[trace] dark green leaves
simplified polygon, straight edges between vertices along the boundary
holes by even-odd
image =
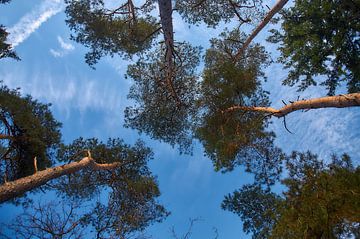
[[[20,60],[20,59],[12,48],[11,43],[10,45],[7,41],[7,38],[9,34],[6,30],[4,26],[0,24],[0,59],[8,57],[18,60]],[[0,4],[5,4],[10,2],[12,0],[0,0]]]
[[[238,215],[241,219],[243,223],[243,229],[245,233],[251,233],[253,239],[268,239],[274,226],[276,217],[276,212],[283,199],[277,195],[273,193],[263,190],[261,186],[255,185],[244,185],[241,189],[236,191],[231,195],[227,195],[221,205],[222,209],[230,211]]]
[[[0,133],[3,137],[0,139],[1,149],[1,157],[2,163],[1,167],[8,180],[13,180],[34,173],[33,161],[36,156],[39,170],[50,166],[53,161],[52,157],[54,152],[59,145],[61,136],[60,131],[61,124],[54,119],[50,110],[48,104],[43,104],[33,100],[31,96],[21,97],[20,93],[16,90],[11,90],[4,86],[0,86]]]
[[[263,15],[262,0],[219,0],[180,0],[176,1],[175,8],[182,16],[185,20],[191,24],[198,24],[202,22],[206,24],[211,27],[216,27],[221,21],[228,22],[234,18],[240,22],[240,24],[252,22],[252,21],[257,22],[260,17]]]
[[[143,51],[151,47],[152,42],[158,33],[159,27],[154,18],[146,14],[147,11],[151,10],[151,4],[146,4],[139,8],[135,8],[130,0],[125,3],[120,3],[118,8],[110,9],[106,9],[102,0],[85,0],[77,1],[67,0],[66,13],[68,17],[66,21],[69,26],[76,34],[71,36],[72,39],[92,49],[85,57],[88,64],[92,67],[102,56],[118,54],[129,56]]]
[[[290,175],[282,181],[286,187],[282,198],[274,193],[262,189],[257,185],[246,185],[241,189],[226,197],[222,205],[223,209],[233,212],[239,215],[243,222],[244,231],[253,234],[253,238],[333,238],[354,237],[359,230],[360,210],[360,167],[354,168],[349,157],[345,154],[340,158],[333,156],[331,162],[327,164],[309,152],[301,153],[294,152],[287,160],[286,167]]]
[[[234,63],[233,57],[247,36],[240,34],[239,29],[230,32],[226,32],[221,35],[221,39],[211,39],[212,44],[205,57],[205,67],[201,89],[202,94],[199,101],[201,106],[199,121],[196,130],[196,136],[204,146],[206,154],[212,159],[216,170],[231,170],[238,165],[244,165],[247,170],[256,174],[256,180],[271,184],[280,172],[281,168],[281,161],[283,157],[281,151],[273,145],[273,133],[264,131],[268,123],[263,114],[255,112],[235,111],[226,111],[234,105],[247,106],[267,106],[269,102],[267,93],[261,89],[260,81],[263,76],[262,67],[269,63],[266,52],[258,45],[252,46],[247,50],[243,58]]]
[[[89,200],[98,197],[106,192],[108,193],[107,201],[97,202],[94,207],[86,216],[88,224],[92,224],[96,231],[101,236],[110,235],[123,237],[127,238],[130,234],[141,231],[150,224],[162,221],[168,214],[164,207],[159,204],[156,200],[160,193],[155,176],[152,175],[147,165],[148,161],[151,160],[153,155],[150,149],[145,146],[143,142],[139,141],[133,146],[129,146],[119,139],[109,139],[106,144],[94,139],[86,139],[79,138],[72,143],[66,146],[62,146],[59,152],[59,160],[66,161],[80,160],[82,157],[87,156],[87,150],[90,150],[92,156],[98,164],[119,162],[123,165],[114,170],[104,170],[96,171],[88,169],[63,177],[53,183],[52,187],[58,190],[58,194],[63,193],[72,200],[76,199]]]
[[[0,59],[8,57],[18,60],[20,60],[20,59],[13,50],[11,45],[6,42],[8,34],[10,33],[6,32],[5,27],[2,25],[0,25]]]
[[[192,118],[197,109],[196,102],[199,88],[198,86],[196,68],[199,63],[200,48],[192,47],[186,43],[179,43],[175,46],[174,67],[174,74],[169,82],[166,65],[164,58],[166,49],[163,45],[153,52],[144,57],[140,58],[137,63],[128,67],[127,75],[133,79],[135,83],[131,88],[128,97],[136,102],[136,106],[126,108],[125,113],[125,126],[137,129],[141,132],[145,132],[154,138],[171,144],[172,145],[179,144],[182,151],[188,150],[191,143]]]
[[[281,42],[280,50],[282,54],[280,61],[285,64],[285,67],[290,69],[289,75],[283,83],[292,86],[299,83],[299,90],[303,90],[312,85],[316,85],[319,80],[319,74],[327,78],[320,83],[326,86],[329,95],[334,95],[337,87],[342,82],[346,82],[348,87],[348,92],[352,93],[360,91],[360,23],[360,1],[323,1],[318,0],[314,1],[296,1],[294,6],[283,12],[283,19],[282,28],[284,30],[280,32],[273,30],[273,36],[268,39],[272,42]]]

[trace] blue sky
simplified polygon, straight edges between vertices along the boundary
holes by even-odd
[[[127,63],[117,57],[112,58],[106,57],[96,65],[96,70],[92,70],[84,61],[84,56],[87,51],[83,46],[69,40],[70,31],[65,23],[64,5],[61,0],[13,0],[10,4],[0,6],[0,23],[6,26],[11,34],[10,42],[15,45],[15,49],[22,60],[18,62],[10,59],[0,60],[0,80],[11,88],[20,87],[23,94],[29,94],[42,102],[52,103],[51,109],[58,120],[63,123],[62,133],[65,142],[69,142],[78,137],[95,137],[105,140],[110,137],[120,137],[130,144],[141,138],[154,150],[155,160],[151,162],[151,170],[157,175],[162,195],[159,199],[172,214],[162,223],[150,227],[147,232],[155,238],[164,239],[170,237],[170,229],[174,226],[179,235],[184,233],[189,225],[189,218],[202,218],[194,225],[192,239],[214,238],[214,227],[218,229],[219,238],[251,238],[242,232],[240,218],[219,208],[224,196],[245,184],[252,182],[252,177],[239,168],[230,173],[223,174],[214,172],[210,160],[203,156],[203,150],[199,144],[195,144],[193,156],[181,155],[168,145],[153,141],[144,135],[140,135],[135,131],[123,128],[123,109],[132,103],[125,98],[132,81],[124,78]],[[284,128],[281,120],[274,119],[271,128],[277,135],[276,143],[286,152],[297,150],[310,150],[325,157],[333,153],[349,153],[358,164],[360,156],[360,111],[355,107],[345,109],[325,109],[290,114],[287,118],[288,128],[295,134],[289,134]],[[296,92],[296,89],[282,86],[281,82],[287,74],[279,64],[273,64],[266,71],[268,80],[264,85],[265,89],[271,92],[271,99],[274,107],[282,107],[282,101],[294,100],[298,97],[305,98],[324,96],[326,91],[320,88],[311,88],[304,92]],[[190,28],[175,15],[174,25],[176,40],[188,40],[194,45],[200,45],[207,49],[209,38],[216,37],[219,31],[201,26]],[[275,46],[265,42],[268,27],[254,41],[263,43],[275,60],[278,53]],[[14,214],[9,212],[9,206],[0,206],[0,221],[4,222]],[[275,2],[269,1],[269,7]],[[340,89],[339,93],[345,93]]]

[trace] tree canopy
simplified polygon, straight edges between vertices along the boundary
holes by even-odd
[[[130,56],[134,54],[142,51],[151,47],[152,42],[156,36],[159,26],[155,18],[147,14],[152,10],[153,6],[152,1],[148,1],[143,5],[136,8],[131,0],[126,1],[118,6],[113,8],[105,6],[104,0],[84,0],[78,1],[66,0],[67,6],[65,11],[68,17],[66,21],[69,26],[76,34],[71,36],[72,39],[92,49],[85,57],[88,64],[92,67],[102,56],[118,54]]]
[[[129,62],[125,78],[131,78],[132,84],[128,97],[134,104],[125,108],[125,126],[146,134],[152,138],[179,147],[181,153],[191,153],[193,140],[203,145],[205,155],[211,160],[216,171],[229,172],[240,166],[254,176],[254,183],[246,185],[225,197],[221,207],[240,216],[244,231],[252,234],[253,238],[329,238],[358,237],[360,220],[360,166],[354,167],[349,155],[333,156],[328,162],[309,152],[303,153],[295,152],[287,157],[275,143],[276,133],[270,130],[271,117],[283,118],[284,126],[287,130],[285,116],[295,111],[334,107],[339,108],[360,106],[360,0],[307,1],[295,0],[291,7],[281,10],[288,1],[279,0],[271,10],[263,0],[157,0],[145,0],[142,5],[130,0],[112,2],[100,0],[65,0],[67,24],[72,32],[71,39],[91,49],[85,56],[86,61],[92,68],[104,56],[120,55]],[[154,222],[160,222],[170,214],[158,201],[160,194],[157,179],[150,171],[148,163],[153,157],[152,151],[141,140],[131,146],[120,139],[109,139],[105,144],[96,138],[86,139],[81,137],[68,144],[61,143],[60,124],[52,115],[49,104],[41,104],[30,96],[22,96],[19,91],[0,86],[0,183],[0,203],[19,197],[35,189],[53,190],[61,200],[73,203],[89,202],[88,210],[80,215],[68,214],[68,220],[59,221],[54,227],[38,227],[39,223],[47,223],[53,219],[43,218],[41,208],[36,209],[40,214],[28,214],[18,222],[30,230],[16,230],[20,233],[32,233],[36,236],[45,234],[54,236],[59,234],[82,237],[81,233],[69,234],[79,226],[91,228],[98,238],[129,238],[136,235]],[[267,79],[264,70],[274,62],[263,46],[251,42],[270,20],[280,10],[280,29],[273,29],[267,41],[278,44],[281,55],[278,61],[289,72],[283,84],[297,87],[301,91],[319,83],[328,89],[328,96],[286,102],[278,109],[271,107],[270,94],[263,84]],[[187,24],[217,28],[223,23],[235,23],[234,29],[223,29],[218,37],[211,39],[202,59],[202,48],[193,46],[188,42],[177,42],[174,31],[173,12],[177,12]],[[0,58],[18,58],[7,40],[8,34],[4,26],[0,25]],[[280,181],[284,189],[282,193],[274,193],[271,186]],[[347,94],[335,95],[343,82],[347,84]],[[49,208],[51,217],[59,217]],[[11,0],[0,0],[1,4]],[[244,23],[250,28],[244,30]]]
[[[11,90],[4,85],[0,85],[0,133],[1,165],[1,183],[4,180],[14,180],[34,173],[34,158],[36,157],[38,169],[43,169],[51,166],[54,161],[53,157],[56,150],[60,143],[61,135],[60,131],[61,123],[55,120],[49,108],[51,104],[43,104],[33,99],[30,95],[23,97],[18,90]]]
[[[360,42],[359,38],[360,30],[360,24],[358,20],[360,17],[360,1],[323,1],[318,0],[314,1],[295,1],[295,5],[287,9],[282,12],[281,22],[282,30],[272,30],[273,34],[269,39],[272,42],[281,43],[279,49],[281,53],[280,61],[284,66],[290,70],[288,77],[282,83],[292,86],[298,84],[299,90],[303,90],[312,85],[316,85],[321,80],[321,85],[327,86],[328,94],[334,95],[338,86],[343,82],[347,82],[347,88],[349,93],[360,92]],[[325,77],[316,77],[320,75]]]
[[[310,153],[299,153],[295,152],[287,158],[286,167],[290,175],[281,181],[286,187],[282,196],[261,188],[257,185],[246,185],[241,189],[226,197],[222,204],[222,208],[238,214],[244,222],[243,226],[245,232],[252,233],[252,238],[339,238],[359,235],[360,208],[359,201],[360,183],[360,167],[354,167],[348,155],[344,155],[340,157],[333,156],[330,163],[326,164],[315,155]]]
[[[163,58],[166,47],[162,45],[153,52],[149,54],[145,57],[141,57],[136,63],[128,67],[127,75],[134,80],[134,84],[131,88],[128,97],[136,102],[136,106],[127,107],[125,110],[125,126],[133,128],[151,135],[153,138],[164,141],[172,145],[176,144],[180,146],[181,151],[187,152],[191,142],[193,122],[193,117],[197,108],[196,102],[198,95],[199,88],[198,79],[196,68],[199,63],[200,47],[193,47],[186,43],[180,43],[175,46],[176,55],[174,65],[174,73],[170,83],[167,78],[166,62],[164,62]]]
[[[10,45],[7,41],[7,38],[9,34],[6,30],[5,26],[4,26],[0,24],[0,59],[8,57],[18,60],[20,59],[12,48],[11,43]],[[0,0],[0,4],[5,4],[10,2],[12,0]]]
[[[206,154],[212,158],[216,169],[226,168],[230,169],[237,164],[235,159],[239,152],[249,152],[247,147],[254,147],[254,142],[258,140],[257,145],[272,145],[274,134],[266,131],[269,122],[268,116],[282,117],[296,110],[329,107],[343,107],[358,106],[360,102],[359,94],[325,98],[318,98],[305,101],[292,102],[288,106],[278,110],[269,107],[268,92],[262,89],[262,82],[265,78],[262,70],[271,63],[263,48],[257,44],[249,44],[255,35],[268,23],[272,16],[285,5],[287,1],[279,1],[265,17],[263,1],[176,1],[173,10],[171,1],[158,1],[161,30],[165,40],[152,50],[146,51],[135,64],[129,66],[127,76],[135,80],[128,97],[135,100],[135,106],[127,107],[125,111],[125,126],[133,128],[146,133],[155,139],[167,142],[174,146],[179,145],[182,152],[187,152],[193,138],[199,139],[205,147]],[[177,11],[188,24],[198,24],[202,22],[216,28],[221,21],[228,22],[235,19],[240,24],[233,30],[225,30],[218,39],[212,39],[210,48],[206,51],[204,68],[201,77],[197,77],[196,67],[199,61],[197,57],[199,51],[189,45],[177,44],[174,38],[172,19],[172,11]],[[76,13],[71,10],[73,6],[79,6],[79,12],[84,11],[81,16],[97,11],[103,14],[110,11],[110,15],[118,14],[122,17],[131,14],[132,1],[128,1],[113,11],[108,10],[101,1],[67,1],[70,27],[81,37],[82,29],[71,26],[81,26],[76,19]],[[327,9],[336,7],[335,3],[327,4],[317,1],[316,6],[308,7],[307,3],[297,3],[283,14],[282,31],[276,32],[271,38],[273,42],[282,42],[286,45],[285,35],[294,35],[289,31],[301,31],[296,27],[289,27],[287,17],[292,11],[311,15],[316,8]],[[249,37],[241,29],[242,23],[257,22],[264,17],[259,25]],[[344,55],[358,57],[357,47],[356,31],[351,30],[351,40],[354,47],[350,49]],[[144,5],[135,9],[148,17],[156,1],[146,1]],[[271,154],[278,161],[281,157],[278,149],[271,146],[271,150],[267,147],[266,153],[261,149],[257,149],[256,155]],[[302,49],[300,53],[306,68],[310,52]],[[324,19],[324,25],[329,29],[337,29],[341,26]],[[347,16],[356,17],[353,7],[346,16],[338,15],[343,21]],[[96,33],[102,33],[95,27],[90,25],[87,29]],[[291,50],[297,50],[296,44],[287,47]],[[321,13],[311,24],[316,25],[316,21],[322,17]],[[110,45],[116,47],[122,45],[113,41]],[[313,71],[308,74],[314,77],[317,73]],[[332,49],[337,51],[340,46],[335,45]],[[109,27],[115,32],[120,28]],[[128,11],[119,13],[125,7]],[[290,79],[295,71],[290,71]],[[309,36],[304,30],[301,34]],[[127,20],[134,20],[130,15]],[[333,67],[333,72],[340,72]],[[323,15],[330,16],[325,11]],[[264,140],[268,143],[258,143]],[[294,79],[301,79],[300,75]],[[324,50],[314,47],[319,51]],[[315,58],[320,54],[314,54]]]
[[[243,1],[223,0],[218,1],[212,0],[184,0],[180,1],[176,1],[175,8],[186,21],[191,24],[198,24],[204,22],[208,26],[215,28],[221,21],[227,23],[235,18],[240,23],[238,24],[251,23],[255,24],[260,20],[264,13],[264,9],[262,4],[263,0],[241,0]]]
[[[221,39],[211,39],[211,48],[207,50],[205,58],[205,67],[201,84],[201,95],[199,101],[201,107],[199,119],[196,130],[196,136],[204,146],[206,154],[213,160],[215,169],[231,170],[237,165],[243,165],[251,172],[257,172],[258,180],[269,180],[280,172],[279,162],[282,158],[282,152],[274,146],[273,141],[274,133],[266,131],[268,122],[261,113],[240,111],[234,112],[226,112],[227,108],[237,104],[245,106],[250,105],[266,106],[269,104],[268,93],[261,88],[260,80],[264,77],[262,70],[269,63],[268,57],[263,47],[256,45],[250,46],[245,55],[240,61],[234,62],[232,57],[246,36],[238,30],[221,33]]]
[[[152,175],[147,165],[148,161],[152,159],[153,155],[150,148],[146,147],[143,142],[139,141],[133,146],[129,146],[119,139],[109,139],[107,143],[103,143],[95,139],[85,139],[79,138],[71,144],[62,146],[58,154],[59,161],[77,161],[82,157],[84,153],[80,153],[90,150],[92,156],[99,165],[120,162],[123,164],[113,170],[97,170],[85,169],[58,179],[52,183],[52,187],[56,189],[60,195],[83,201],[92,199],[104,192],[108,192],[108,200],[104,202],[96,202],[93,208],[85,215],[87,222],[95,227],[95,231],[101,236],[110,235],[125,238],[132,234],[143,230],[149,225],[155,222],[161,222],[168,214],[164,207],[157,202],[156,198],[160,196],[160,192],[157,183],[156,177]]]
[[[108,193],[107,199],[99,201],[86,208],[87,212],[83,213],[81,221],[84,226],[92,225],[99,238],[111,235],[124,238],[142,231],[152,223],[162,221],[168,214],[165,208],[156,201],[160,194],[156,178],[150,171],[147,164],[153,157],[152,151],[139,140],[134,146],[127,145],[120,139],[109,139],[106,144],[96,139],[86,139],[80,138],[67,145],[60,142],[60,128],[61,124],[54,119],[48,105],[40,103],[30,96],[22,97],[18,90],[11,90],[3,85],[0,89],[1,137],[1,167],[4,180],[0,186],[0,203],[21,196],[28,191],[40,188],[47,190],[54,190],[61,199],[82,203]],[[47,167],[64,162],[67,164],[45,169]],[[35,230],[34,236],[40,236],[40,232]],[[29,231],[33,227],[29,224]],[[24,223],[28,223],[27,218]]]

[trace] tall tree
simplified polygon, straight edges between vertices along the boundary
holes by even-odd
[[[61,124],[54,119],[49,108],[51,104],[42,104],[35,100],[30,95],[23,97],[21,96],[19,90],[11,90],[2,84],[0,87],[0,154],[1,176],[0,182],[4,182],[4,180],[14,180],[34,173],[34,160],[36,160],[38,169],[43,169],[52,165],[55,150],[59,145],[61,136],[60,131]]]
[[[204,146],[206,154],[213,160],[215,169],[231,170],[237,165],[244,165],[248,171],[255,172],[257,181],[271,184],[281,171],[282,152],[273,145],[274,133],[265,131],[268,123],[263,114],[242,111],[232,112],[224,112],[228,107],[234,104],[247,105],[260,105],[265,106],[269,104],[268,93],[261,88],[260,82],[264,75],[262,71],[263,67],[269,64],[268,56],[263,47],[256,45],[250,46],[246,52],[246,56],[237,62],[233,62],[233,55],[246,37],[239,29],[222,33],[220,39],[211,39],[211,47],[207,51],[205,59],[205,68],[201,85],[201,95],[199,101],[201,106],[199,118],[196,129],[196,136]]]
[[[312,85],[316,85],[324,77],[315,77],[319,75],[325,76],[325,80],[320,83],[328,88],[328,94],[334,95],[337,87],[343,82],[347,83],[348,93],[360,92],[360,42],[359,38],[360,30],[360,24],[358,20],[360,17],[360,0],[353,1],[339,0],[325,1],[317,0],[315,1],[295,1],[295,5],[282,12],[282,31],[272,30],[273,34],[269,39],[272,42],[281,43],[279,49],[281,52],[280,62],[286,65],[284,67],[290,70],[288,77],[282,83],[292,86],[298,84],[299,90],[303,90]]]
[[[125,144],[121,139],[111,139],[105,144],[95,139],[85,140],[81,138],[69,145],[61,147],[57,158],[61,161],[74,161],[64,165],[40,171],[32,175],[0,185],[0,202],[6,201],[47,183],[52,189],[56,189],[60,197],[64,196],[71,200],[87,201],[106,192],[109,194],[105,202],[97,202],[85,216],[86,222],[94,226],[99,238],[109,235],[125,238],[129,235],[142,230],[152,223],[162,221],[168,214],[164,207],[159,204],[156,199],[160,194],[155,177],[151,174],[146,163],[152,158],[152,151],[139,141],[132,147]],[[83,154],[90,152],[93,154],[83,158]]]
[[[267,92],[261,89],[260,81],[264,76],[262,69],[270,62],[264,49],[258,45],[251,45],[246,52],[246,57],[237,62],[232,60],[234,55],[246,36],[238,30],[222,33],[221,39],[213,39],[211,47],[206,53],[203,79],[199,84],[194,69],[198,62],[197,50],[185,44],[179,46],[177,50],[180,56],[176,62],[177,69],[174,86],[182,104],[178,105],[168,92],[163,79],[167,76],[163,69],[165,64],[162,59],[164,48],[151,55],[146,59],[140,59],[137,64],[129,66],[128,75],[135,80],[135,85],[131,88],[129,97],[137,102],[138,107],[128,107],[125,112],[126,126],[137,129],[148,134],[153,138],[167,142],[173,145],[179,145],[182,152],[187,152],[193,138],[198,139],[204,146],[206,154],[212,159],[216,170],[231,170],[238,165],[244,165],[248,171],[256,173],[256,178],[259,182],[274,183],[281,170],[282,152],[273,144],[274,134],[266,131],[268,120],[264,119],[264,115],[256,112],[224,112],[227,108],[234,104],[267,106],[269,102]],[[179,61],[183,58],[187,61]]]
[[[84,139],[80,138],[68,145],[60,144],[60,124],[53,118],[48,105],[41,104],[29,96],[22,97],[18,90],[9,90],[6,86],[2,86],[0,93],[1,132],[0,136],[2,156],[3,169],[7,179],[0,186],[0,203],[22,197],[26,192],[41,188],[47,190],[55,189],[59,196],[79,202],[91,201],[96,196],[108,194],[108,199],[99,201],[84,215],[87,223],[93,225],[98,235],[97,238],[108,236],[124,238],[143,230],[150,224],[163,220],[168,214],[164,207],[157,202],[160,193],[156,179],[148,169],[148,162],[153,156],[152,151],[139,140],[134,146],[127,145],[121,139],[109,139],[107,143],[103,143],[95,139]],[[51,168],[43,169],[54,163],[65,163],[65,164]],[[67,230],[55,232],[59,228],[54,225],[55,234],[71,231],[72,227]],[[37,229],[42,231],[47,230],[45,226]],[[14,167],[9,169],[7,164]],[[103,219],[98,222],[98,217]]]
[[[340,238],[359,235],[360,209],[359,200],[360,202],[360,167],[354,168],[348,155],[344,155],[340,158],[333,155],[331,162],[327,165],[317,158],[317,156],[310,153],[294,153],[287,159],[286,168],[289,174],[282,182],[287,188],[282,197],[271,192],[263,190],[259,186],[247,185],[240,190],[226,197],[222,205],[223,209],[231,211],[239,215],[244,221],[244,228],[245,232],[254,234],[252,238]]]
[[[64,162],[82,160],[83,155],[78,153],[89,149],[96,164],[100,166],[97,170],[92,167],[88,167],[76,172],[57,179],[51,184],[61,195],[65,194],[72,199],[79,199],[83,201],[89,199],[93,198],[97,195],[108,193],[108,200],[97,202],[93,208],[87,213],[87,218],[90,224],[96,225],[94,229],[100,238],[110,235],[120,238],[129,238],[130,235],[143,230],[148,226],[153,223],[162,221],[168,214],[164,207],[156,201],[160,194],[156,178],[150,171],[148,167],[148,161],[153,158],[153,154],[149,148],[145,146],[143,142],[139,141],[133,146],[129,146],[119,139],[109,139],[107,143],[102,143],[95,139],[91,139],[85,140],[80,138],[69,145],[62,147],[59,152],[59,160]]]

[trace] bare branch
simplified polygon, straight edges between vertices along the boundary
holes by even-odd
[[[230,107],[223,111],[223,113],[230,112],[238,110],[247,111],[259,112],[264,113],[268,113],[278,118],[283,117],[292,112],[300,110],[305,110],[325,108],[342,108],[349,107],[360,106],[360,93],[354,93],[350,94],[340,95],[335,96],[331,96],[297,101],[286,105],[280,109],[275,109],[271,107],[244,106],[234,106]]]

